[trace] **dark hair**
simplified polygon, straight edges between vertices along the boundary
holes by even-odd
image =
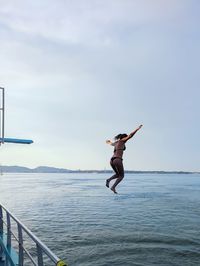
[[[117,134],[119,135],[115,136],[115,140],[118,140],[124,138],[128,136],[128,135],[124,133],[122,134]]]

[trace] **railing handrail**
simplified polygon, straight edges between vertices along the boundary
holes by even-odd
[[[3,206],[0,202],[0,216],[2,213],[2,217],[0,217],[2,219],[1,223],[3,220],[3,215],[2,208],[6,213],[9,217],[10,217],[16,222],[17,226],[21,228],[34,242],[42,251],[43,252],[57,265],[59,265],[59,261],[61,266],[62,265],[65,266],[66,264],[59,259],[45,244],[40,241],[38,237],[37,237],[17,218],[8,210],[7,210],[5,206]],[[22,247],[23,249],[25,248],[23,247]],[[11,232],[12,234],[12,231]]]

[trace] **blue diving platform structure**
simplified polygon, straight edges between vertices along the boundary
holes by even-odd
[[[29,144],[33,143],[33,141],[28,139],[9,138],[6,138],[4,133],[5,129],[5,92],[4,88],[0,87],[0,145],[6,143],[23,144]]]
[[[0,138],[0,143],[8,143],[23,144],[32,144],[33,142],[33,140],[25,139],[10,138]]]

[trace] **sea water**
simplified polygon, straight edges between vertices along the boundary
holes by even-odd
[[[68,262],[69,266],[133,266],[151,266],[155,265],[166,266],[176,265],[181,266],[195,266],[200,265],[200,174],[126,174],[124,179],[117,188],[119,194],[115,195],[105,185],[105,179],[109,177],[108,173],[102,174],[95,173],[46,174],[21,174],[4,174],[0,176],[0,201],[58,256]]]

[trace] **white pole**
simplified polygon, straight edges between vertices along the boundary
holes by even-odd
[[[1,143],[4,143],[4,130],[5,126],[4,128],[5,116],[5,97],[4,88],[0,87],[0,88],[2,92],[1,106],[0,110],[2,115],[1,116],[2,120],[1,123],[1,127],[0,132],[2,140]]]

